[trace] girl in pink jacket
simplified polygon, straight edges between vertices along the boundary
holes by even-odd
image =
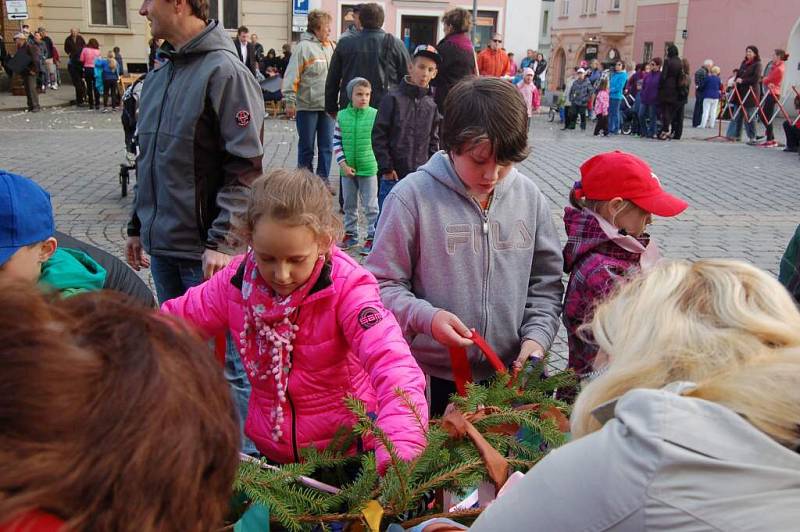
[[[598,136],[601,132],[604,136],[608,136],[609,108],[609,100],[608,79],[604,78],[600,80],[595,98],[594,107],[594,111],[597,118],[596,124],[594,132],[594,136]]]
[[[235,258],[230,265],[203,284],[190,289],[184,296],[166,302],[162,310],[182,317],[196,325],[205,336],[212,337],[230,330],[238,345],[252,388],[245,430],[263,456],[278,463],[299,462],[301,449],[312,445],[322,450],[341,426],[352,426],[356,420],[343,401],[350,394],[362,400],[393,444],[400,458],[409,461],[422,451],[426,434],[395,389],[405,390],[426,427],[428,407],[424,396],[425,380],[393,315],[383,307],[375,277],[334,245],[342,225],[334,214],[329,193],[319,178],[304,170],[276,170],[254,182],[240,232],[249,245],[246,255]],[[385,471],[390,455],[373,437],[362,441],[366,449],[376,448],[379,471]]]
[[[523,80],[518,83],[517,87],[522,96],[527,108],[528,124],[528,130],[530,133],[531,129],[533,116],[537,113],[541,105],[541,100],[539,91],[534,82],[534,71],[530,68],[525,68],[524,71]]]

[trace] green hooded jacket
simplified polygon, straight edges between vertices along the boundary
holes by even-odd
[[[54,254],[43,266],[39,282],[40,286],[55,289],[64,297],[68,297],[84,292],[102,290],[106,279],[106,270],[88,255],[82,251],[76,249],[58,248]]]

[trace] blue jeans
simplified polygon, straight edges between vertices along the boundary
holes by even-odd
[[[758,112],[756,107],[746,107],[743,109],[739,108],[739,113],[735,120],[731,120],[727,129],[726,135],[731,138],[739,138],[741,134],[743,124],[749,140],[755,140],[757,133],[755,125],[758,119]],[[738,107],[733,105],[730,112],[735,113]],[[745,119],[745,110],[746,110],[749,121]]]
[[[620,111],[621,99],[615,98],[611,98],[609,101],[609,134],[618,134],[620,130]]]
[[[399,181],[386,180],[381,177],[379,182],[378,199],[379,212],[382,212],[383,202],[384,204],[385,199],[394,187]]]
[[[332,157],[332,149],[334,126],[334,121],[323,111],[297,111],[296,118],[296,127],[299,138],[298,149],[298,168],[306,168],[313,172],[313,160],[315,148],[315,140],[318,153],[316,174],[321,177],[324,182],[328,183],[330,169]]]
[[[345,232],[358,238],[358,212],[359,198],[367,223],[367,240],[373,239],[379,210],[378,201],[378,184],[376,176],[362,177],[346,177],[342,178],[342,195],[344,199],[344,220]]]
[[[657,124],[656,111],[656,104],[647,104],[641,103],[639,111],[639,125],[640,135],[650,138],[655,136]]]
[[[199,285],[204,281],[201,261],[189,259],[182,259],[152,255],[150,267],[156,289],[158,300],[160,305],[166,301],[182,296],[189,288]],[[227,344],[225,360],[225,376],[231,387],[236,409],[241,421],[240,427],[243,427],[243,422],[246,418],[250,393],[250,385],[243,367],[238,350],[234,344],[229,334],[227,338]],[[244,436],[242,431],[242,440],[243,452],[250,454],[256,452],[254,444]]]

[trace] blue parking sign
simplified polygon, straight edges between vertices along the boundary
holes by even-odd
[[[309,14],[309,0],[293,0],[293,14],[297,15],[298,14]]]

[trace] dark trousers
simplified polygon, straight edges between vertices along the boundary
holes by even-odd
[[[663,102],[660,104],[661,116],[661,133],[669,132],[673,121],[676,108],[678,104],[671,102]]]
[[[587,108],[585,105],[581,106],[572,104],[569,108],[569,112],[568,115],[566,128],[570,129],[574,129],[577,124],[578,115],[580,116],[581,130],[586,130],[586,119]]]
[[[671,126],[673,139],[680,139],[683,131],[684,115],[685,104],[677,104],[673,111],[672,120]]]
[[[792,126],[789,121],[783,121],[783,127],[786,139],[786,148],[791,151],[798,151],[800,144],[800,128]]]
[[[771,119],[775,109],[776,101],[772,94],[768,94],[764,102],[763,108],[764,116],[766,116],[766,121],[762,115],[761,120],[765,124],[766,136],[766,141],[773,141],[774,139],[773,123],[767,123],[767,121]]]
[[[96,85],[96,81],[93,67],[84,67],[84,78],[86,82],[86,90],[88,103],[89,107],[99,108],[99,103],[100,96]]]
[[[75,89],[76,100],[76,104],[80,104],[84,103],[86,96],[86,92],[83,77],[83,67],[81,63],[70,61],[68,65],[68,71]]]
[[[438,417],[444,414],[445,409],[448,403],[451,395],[456,393],[456,389],[454,381],[438,378],[431,376],[429,388],[430,396],[430,417]]]
[[[103,103],[104,107],[108,107],[108,99],[111,95],[112,104],[111,102],[112,107],[116,108],[119,104],[118,88],[118,84],[117,80],[103,80],[104,91],[103,96]]]
[[[695,104],[693,109],[692,126],[697,128],[701,123],[703,111],[703,102],[704,98],[701,96],[696,96]]]
[[[598,115],[594,131],[594,136],[598,135],[602,132],[605,137],[609,133],[608,126],[608,114],[605,115]]]
[[[39,109],[37,78],[36,74],[31,74],[25,71],[22,75],[23,84],[27,99],[27,105],[29,110]]]

